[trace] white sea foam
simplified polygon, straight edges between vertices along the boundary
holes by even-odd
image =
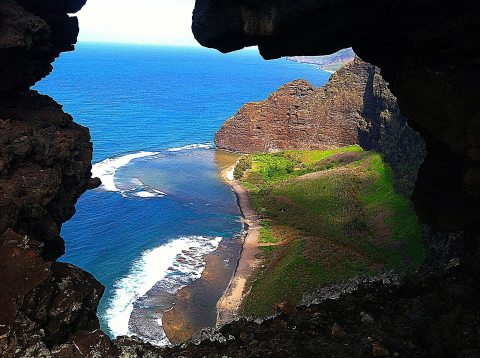
[[[154,198],[158,196],[154,193],[145,191],[139,191],[141,192],[136,192],[132,195],[134,195],[141,198]]]
[[[135,153],[127,154],[120,156],[106,159],[93,165],[92,172],[92,177],[97,177],[101,179],[102,183],[99,189],[101,190],[113,192],[120,192],[121,195],[125,197],[133,196],[141,198],[160,198],[166,195],[165,193],[157,189],[149,188],[143,184],[140,179],[135,177],[130,180],[134,187],[129,189],[120,189],[116,186],[115,179],[115,175],[119,169],[127,165],[134,160],[141,158],[152,157],[161,153],[159,152],[142,151]],[[213,148],[212,144],[208,143],[202,144],[192,144],[181,147],[167,149],[167,152],[176,152],[185,150],[204,149],[208,149]]]
[[[225,175],[226,179],[229,181],[233,181],[234,179],[234,173],[236,164],[234,164],[226,170]]]
[[[192,144],[180,147],[172,148],[171,148],[166,151],[170,152],[174,152],[186,150],[199,149],[209,149],[213,148],[212,144],[210,143],[206,143],[202,144]]]
[[[100,178],[102,182],[102,186],[100,188],[106,191],[116,192],[120,191],[115,184],[115,175],[118,169],[127,165],[132,161],[136,159],[146,157],[153,156],[159,154],[159,152],[153,152],[141,151],[141,152],[129,154],[113,158],[108,158],[100,162],[93,165],[92,172],[92,177],[96,177]]]
[[[135,185],[136,187],[140,187],[140,188],[144,186],[143,182],[138,178],[135,177],[131,179],[131,183]]]
[[[138,191],[134,191],[132,194],[137,197],[144,198],[159,198],[163,197],[167,195],[166,193],[156,189],[149,189],[144,187],[144,189],[148,189],[146,190]]]
[[[167,195],[166,193],[156,189],[152,189],[152,193],[153,192],[161,196],[163,196]]]
[[[205,266],[204,256],[216,250],[222,238],[218,237],[190,236],[175,239],[157,248],[145,251],[138,259],[134,261],[128,274],[115,282],[113,294],[106,311],[106,317],[109,328],[115,336],[124,335],[129,335],[129,321],[135,302],[155,286],[162,290],[173,294],[196,279],[200,278]],[[162,323],[160,315],[158,323]]]

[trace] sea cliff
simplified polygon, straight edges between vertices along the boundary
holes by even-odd
[[[329,81],[324,87],[316,87],[303,80],[297,80],[283,86],[264,101],[249,103],[243,106],[236,115],[226,121],[215,137],[215,144],[221,149],[244,153],[263,152],[272,152],[289,149],[325,149],[357,144],[367,150],[374,150],[384,154],[386,162],[392,165],[396,175],[397,189],[403,193],[412,193],[417,171],[425,155],[425,150],[422,138],[407,125],[407,119],[400,114],[397,102],[376,67],[366,63],[357,57],[353,62],[347,64],[331,76]]]

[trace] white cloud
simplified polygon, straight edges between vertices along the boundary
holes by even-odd
[[[80,22],[80,30],[79,41],[112,42],[174,45],[198,45],[191,32],[191,18],[195,0],[88,0],[84,8],[77,14]]]

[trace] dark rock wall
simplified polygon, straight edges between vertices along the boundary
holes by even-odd
[[[62,52],[72,50],[79,31],[77,18],[67,15],[78,11],[85,4],[86,0],[1,0],[0,6],[0,92],[26,90],[33,84],[50,73],[52,69],[51,63]]]
[[[35,92],[24,92],[12,99],[0,100],[0,126],[1,130],[0,143],[0,207],[3,215],[0,220],[0,232],[4,232],[9,228],[22,235],[26,235],[42,244],[41,254],[45,259],[54,260],[64,254],[63,241],[59,235],[62,223],[71,218],[75,211],[74,205],[76,200],[87,188],[90,175],[92,152],[92,146],[88,129],[76,124],[69,115],[63,112],[60,106],[47,96],[43,96]]]
[[[424,142],[419,135],[407,126],[406,119],[401,115],[396,101],[376,67],[356,58],[353,62],[346,64],[333,75],[325,86],[318,88],[303,80],[294,81],[283,86],[264,101],[245,104],[236,115],[226,121],[215,137],[215,144],[222,149],[246,153],[293,149],[325,149],[357,144],[368,150],[375,150],[383,153],[387,162],[391,164],[396,175],[397,190],[410,196],[413,189],[418,169],[425,156]]]
[[[395,189],[410,198],[415,185],[418,170],[426,155],[425,144],[420,135],[409,127],[406,119],[400,112],[396,98],[389,89],[388,85],[382,77],[379,68],[368,64],[368,76],[363,99],[363,109],[361,113],[363,120],[359,127],[359,145],[368,150],[374,150],[383,154],[385,161],[392,167],[395,177]]]
[[[294,311],[281,312],[275,319],[265,320],[260,324],[242,319],[222,327],[216,334],[212,334],[200,345],[191,344],[163,351],[165,357],[296,357],[300,358],[315,357],[478,357],[480,353],[480,341],[478,337],[478,326],[480,318],[480,307],[473,301],[479,297],[479,285],[457,267],[422,276],[414,275],[404,278],[401,285],[393,284],[387,279],[370,282],[360,282],[358,291],[344,295],[337,299],[326,299],[319,304],[300,307]],[[126,340],[121,343],[131,351],[147,353],[149,349],[132,340]],[[339,291],[334,287],[330,287],[330,295]]]
[[[67,357],[86,356],[105,356],[111,353],[111,342],[100,330],[96,312],[103,288],[91,275],[74,266],[56,261],[64,252],[64,242],[60,235],[61,225],[75,213],[75,203],[81,194],[99,183],[91,178],[92,145],[88,129],[76,124],[70,115],[63,112],[62,107],[50,98],[28,89],[36,82],[48,74],[52,68],[51,63],[61,52],[72,50],[78,33],[77,18],[67,15],[80,9],[86,1],[62,0],[1,0],[0,5],[0,357],[47,357],[51,355]]]
[[[397,98],[400,109],[409,121],[409,125],[420,133],[426,142],[427,157],[419,172],[413,198],[418,213],[422,220],[440,230],[453,232],[466,229],[474,238],[480,230],[480,158],[479,154],[480,132],[479,118],[480,86],[480,3],[475,0],[448,1],[444,0],[354,1],[302,0],[293,2],[284,0],[247,1],[241,0],[218,1],[212,0],[197,0],[192,27],[195,35],[201,44],[226,52],[256,44],[265,58],[273,58],[281,56],[329,54],[342,48],[351,47],[362,59],[379,67],[392,92]],[[470,239],[471,250],[478,250],[474,240]]]

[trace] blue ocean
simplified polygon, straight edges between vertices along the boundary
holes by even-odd
[[[62,260],[76,265],[92,273],[106,288],[98,313],[103,329],[113,336],[135,333],[142,335],[134,312],[152,308],[152,320],[141,325],[145,328],[156,324],[155,334],[144,334],[145,338],[155,343],[166,343],[161,331],[161,310],[150,306],[158,293],[172,296],[181,288],[199,278],[205,266],[204,256],[213,252],[226,242],[238,239],[242,226],[235,196],[218,174],[225,158],[213,148],[214,133],[246,102],[261,100],[287,82],[301,77],[320,87],[328,80],[329,74],[309,65],[290,62],[284,59],[264,61],[255,50],[246,50],[226,55],[208,49],[82,43],[77,45],[76,51],[63,54],[54,64],[53,73],[34,87],[37,91],[52,96],[79,123],[90,128],[94,149],[93,175],[102,178],[102,186],[83,195],[77,205],[77,215],[62,227],[62,235],[66,242],[66,252]]]

